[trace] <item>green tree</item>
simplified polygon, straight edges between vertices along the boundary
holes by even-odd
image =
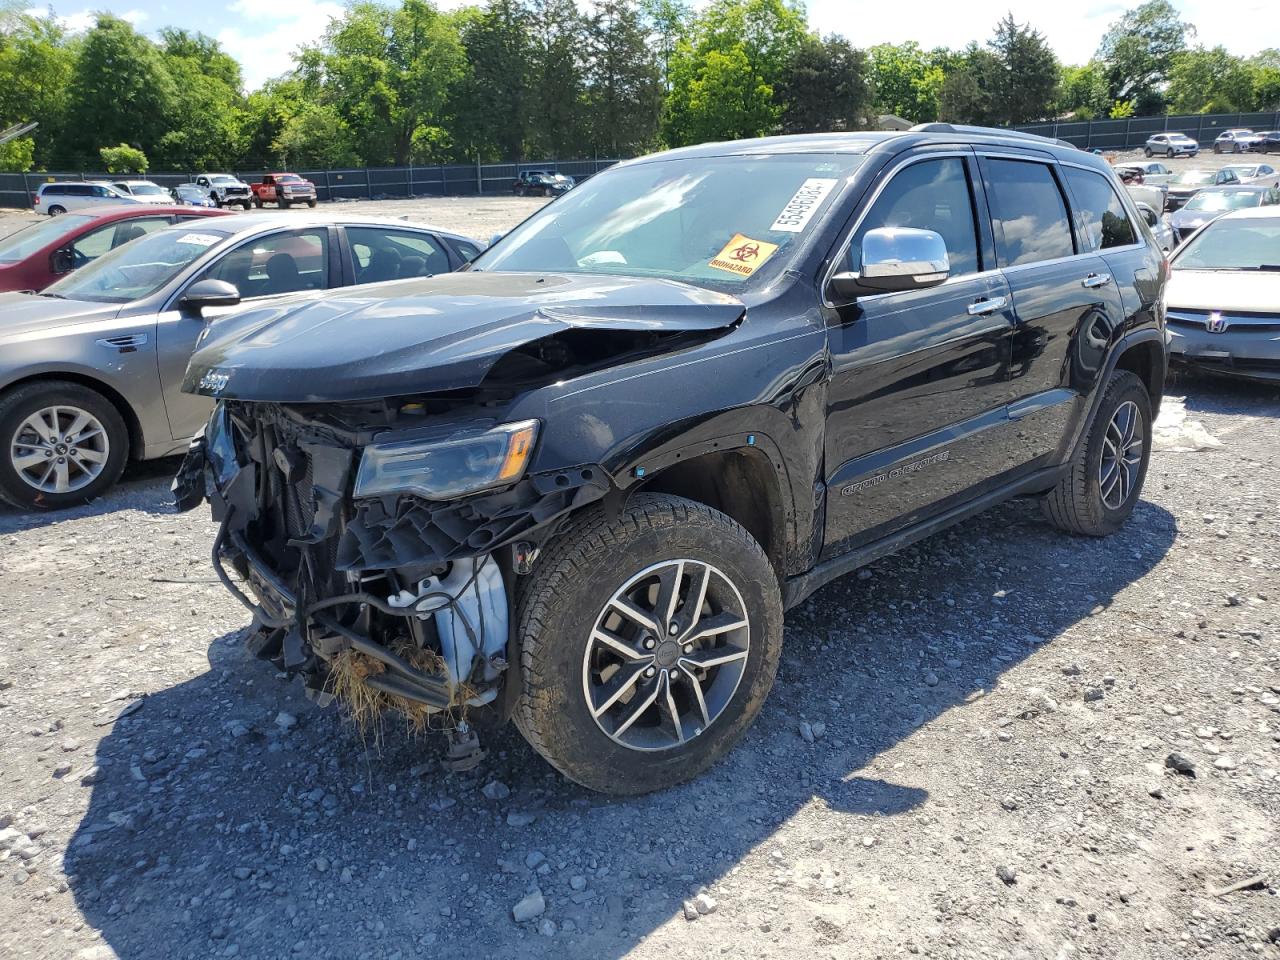
[[[1253,69],[1254,105],[1257,110],[1273,111],[1280,110],[1280,66],[1265,65],[1254,62]]]
[[[580,55],[586,40],[586,25],[575,0],[528,0],[531,49],[530,97],[531,111],[528,148],[538,157],[559,157],[579,151],[586,138],[584,108],[585,93]]]
[[[529,13],[517,0],[490,0],[488,7],[478,14],[466,13],[458,22],[467,65],[463,78],[453,86],[451,104],[453,137],[463,158],[489,160],[515,160],[523,157],[532,111],[533,52],[528,29]]]
[[[939,98],[939,119],[950,122],[995,125],[1002,122],[999,101],[1003,84],[1002,72],[1004,68],[998,56],[989,50],[970,43],[958,61],[946,74]]]
[[[289,120],[298,113],[306,102],[302,81],[296,77],[283,77],[267,81],[261,89],[249,95],[242,115],[239,136],[242,152],[235,165],[264,168],[277,165],[279,161],[275,151],[275,145]]]
[[[937,51],[925,51],[914,40],[899,44],[879,44],[868,50],[872,85],[874,92],[876,113],[894,115],[916,123],[936,121],[939,115],[939,100],[945,77],[945,70]]]
[[[114,147],[104,147],[99,150],[99,156],[108,173],[119,174],[145,174],[149,168],[149,162],[144,152],[126,144],[122,143]]]
[[[30,170],[33,165],[35,143],[31,137],[19,137],[0,145],[0,171],[21,173]]]
[[[679,72],[673,73],[673,78],[687,94],[686,108],[680,117],[680,126],[672,128],[674,143],[696,143],[754,137],[770,132],[777,119],[772,87],[761,80],[742,46],[736,45],[723,52],[717,49],[709,50],[700,62],[685,61],[694,71],[687,79]]]
[[[1111,104],[1105,70],[1097,61],[1081,66],[1063,66],[1055,114],[1073,114],[1077,119],[1088,120],[1107,114]]]
[[[649,32],[653,38],[659,65],[663,91],[670,90],[669,76],[671,60],[679,41],[688,37],[693,16],[690,4],[681,0],[642,0],[641,6]]]
[[[783,132],[794,133],[859,129],[867,126],[872,105],[866,52],[856,49],[843,37],[833,35],[824,40],[815,35],[807,35],[796,51],[776,91],[777,98],[782,104],[781,125]]]
[[[1188,40],[1195,35],[1195,27],[1181,20],[1177,10],[1169,0],[1150,0],[1128,11],[1118,20],[1111,24],[1102,39],[1095,58],[1105,66],[1110,97],[1113,101],[1133,99],[1141,107],[1159,104],[1162,99],[1160,91],[1169,78],[1177,55],[1186,49]]]
[[[32,136],[32,162],[46,168],[66,162],[61,139],[65,126],[68,87],[74,66],[75,56],[62,27],[53,16],[35,17],[18,10],[0,11],[0,129],[15,123],[37,122],[39,126]],[[11,146],[9,153],[11,166],[18,164],[25,147]]]
[[[161,168],[182,169],[227,169],[241,157],[244,108],[239,64],[223,50],[217,41],[202,34],[167,28],[161,32],[161,48],[166,70],[173,81],[174,95],[168,131],[161,136],[153,154]]]
[[[362,163],[352,131],[334,106],[326,104],[307,103],[287,120],[271,148],[282,166],[299,168],[310,167],[328,168],[357,166]]]
[[[663,91],[659,58],[649,47],[649,31],[636,4],[631,0],[599,0],[587,25],[585,49],[586,109],[590,143],[596,152],[612,156],[623,156],[639,152],[656,141]]]
[[[1013,125],[1046,118],[1051,115],[1060,80],[1060,67],[1057,59],[1043,35],[1028,25],[1019,25],[1010,13],[996,25],[995,34],[988,46],[999,62],[999,69],[995,76],[994,113],[1000,122]]]
[[[1172,67],[1167,93],[1170,108],[1177,113],[1204,113],[1248,111],[1255,109],[1254,68],[1243,59],[1232,55],[1220,46],[1209,49],[1199,47],[1179,54]]]
[[[177,96],[175,86],[158,47],[122,19],[106,14],[99,14],[95,25],[81,41],[70,83],[64,151],[72,161],[89,166],[98,160],[98,148],[105,143],[130,143],[145,152],[154,151],[171,127]]]

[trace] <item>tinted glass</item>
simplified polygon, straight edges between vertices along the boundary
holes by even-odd
[[[166,217],[132,219],[113,223],[89,232],[71,244],[75,264],[79,266],[96,259],[111,250],[170,224]]]
[[[379,227],[347,227],[346,231],[355,261],[356,283],[372,283],[450,272],[451,264],[448,255],[433,236],[418,232],[400,231]]]
[[[476,258],[479,254],[480,250],[477,246],[463,241],[454,240],[452,241],[455,251],[461,259],[468,262]]]
[[[92,221],[93,217],[87,215],[67,214],[60,217],[43,219],[20,230],[0,240],[0,263],[14,263],[20,261],[69,233],[71,233]]]
[[[1070,167],[1063,167],[1064,172],[1074,198],[1077,225],[1094,250],[1126,245],[1136,243],[1136,234],[1122,203],[1112,186],[1103,175]]]
[[[156,231],[134,242],[117,247],[48,288],[45,292],[68,298],[100,302],[123,303],[142,298],[155,293],[211,248],[229,237],[226,232],[210,229],[201,224]]]
[[[851,171],[865,160],[861,156],[840,154],[796,154],[792,155],[703,157],[650,161],[613,167],[539,210],[476,260],[474,269],[657,277],[736,289],[765,275],[774,276],[792,262],[792,249],[823,222],[827,210]]]
[[[261,237],[235,248],[209,267],[198,279],[218,279],[234,284],[244,299],[328,288],[328,231],[324,228]]]
[[[1265,218],[1236,219],[1229,217],[1215,220],[1199,232],[1180,249],[1172,263],[1174,270],[1229,270],[1280,271],[1280,216]]]
[[[1065,203],[1052,171],[1047,165],[1034,162],[989,160],[990,187],[988,193],[996,228],[997,250],[1002,267],[1054,259],[1073,255],[1075,251]]]
[[[977,272],[979,268],[978,245],[970,186],[963,159],[944,158],[910,164],[894,176],[874,204],[855,235],[849,249],[849,270],[860,270],[862,240],[868,230],[881,227],[908,227],[931,230],[940,234],[946,243],[952,276]]]

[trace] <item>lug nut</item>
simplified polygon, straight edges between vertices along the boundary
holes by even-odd
[[[643,642],[644,648],[651,650],[655,648],[656,644],[656,640],[650,636],[646,636]]]
[[[647,678],[652,678],[656,673],[656,669],[652,666],[647,668],[644,672],[644,676]]]
[[[687,655],[693,652],[693,644],[685,644],[683,647],[683,653]]]
[[[673,620],[669,625],[668,630],[670,635],[676,635],[679,631],[679,624]]]

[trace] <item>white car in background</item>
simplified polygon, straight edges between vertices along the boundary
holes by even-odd
[[[1263,139],[1249,129],[1243,128],[1225,130],[1216,138],[1213,147],[1214,153],[1242,153],[1251,149]]]
[[[1175,176],[1174,172],[1162,162],[1151,160],[1143,161],[1132,161],[1114,164],[1114,168],[1118,174],[1126,170],[1137,171],[1143,178],[1143,185],[1167,185]]]
[[[1280,206],[1271,205],[1238,210],[1219,217],[1196,231],[1171,257],[1171,276],[1165,290],[1171,361],[1216,373],[1280,383]]]
[[[1225,166],[1221,169],[1232,170],[1243,184],[1270,186],[1280,187],[1280,172],[1272,165],[1265,163],[1256,163],[1254,164],[1234,164]]]
[[[1155,209],[1147,203],[1135,199],[1135,205],[1150,229],[1159,247],[1166,255],[1170,253],[1176,243],[1173,229],[1168,221]]]
[[[138,179],[111,181],[110,186],[125,195],[131,197],[138,202],[160,205],[171,205],[173,201],[168,191],[151,181]]]
[[[123,193],[105,182],[64,181],[41,184],[33,196],[33,212],[56,216],[66,212],[115,206],[140,202],[133,196]]]

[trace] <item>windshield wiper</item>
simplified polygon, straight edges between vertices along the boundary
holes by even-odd
[[[37,295],[44,297],[59,299],[68,299],[65,295],[49,292],[41,292]]]
[[[1247,266],[1238,268],[1242,270],[1259,271],[1280,271],[1280,264],[1260,264],[1255,266]]]

